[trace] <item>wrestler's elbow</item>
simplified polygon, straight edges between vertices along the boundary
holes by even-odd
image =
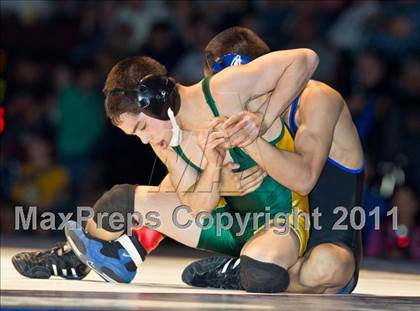
[[[316,184],[317,180],[314,174],[309,170],[308,171],[301,175],[301,177],[298,182],[294,185],[294,189],[292,190],[303,196],[307,195],[312,191]]]
[[[319,63],[319,57],[318,55],[315,51],[311,49],[305,48],[306,49],[302,49],[304,54],[303,56],[304,60],[307,70],[309,76],[312,76],[313,73],[316,69]]]
[[[315,182],[308,180],[307,174],[301,173],[303,174],[296,174],[293,178],[292,180],[284,180],[284,178],[277,178],[277,176],[271,175],[270,175],[274,180],[283,185],[290,190],[300,195],[305,196],[309,194],[315,186]]]

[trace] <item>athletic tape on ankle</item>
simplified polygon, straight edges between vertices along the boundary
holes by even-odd
[[[128,236],[126,235],[122,235],[121,237],[116,240],[117,241],[119,242],[128,253],[133,261],[136,265],[138,268],[143,262],[143,261],[140,255],[135,246]]]

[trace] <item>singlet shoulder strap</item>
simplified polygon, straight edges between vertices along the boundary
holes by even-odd
[[[204,172],[203,171],[203,170],[192,162],[186,155],[183,151],[181,147],[179,146],[175,146],[177,147],[172,147],[175,152],[189,165],[195,169],[200,173]]]
[[[275,145],[282,139],[284,135],[286,130],[286,126],[284,122],[281,118],[279,118],[281,126],[281,132],[279,134],[274,140],[270,141],[270,144]]]
[[[202,80],[202,88],[205,99],[213,114],[216,117],[220,116],[220,115],[215,102],[211,94],[210,89],[210,80],[212,77],[213,76],[208,76]]]
[[[289,123],[290,131],[293,138],[296,134],[298,129],[298,127],[295,121],[295,117],[300,99],[300,94],[298,97],[294,99],[291,105],[291,108],[289,116]]]

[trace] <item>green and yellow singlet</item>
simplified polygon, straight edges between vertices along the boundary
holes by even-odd
[[[266,176],[259,188],[252,192],[243,196],[229,196],[221,199],[218,206],[211,215],[215,218],[218,213],[228,212],[232,214],[236,213],[241,219],[246,219],[246,214],[269,213],[269,218],[271,222],[277,213],[289,214],[289,219],[290,229],[296,233],[300,241],[300,255],[302,255],[306,247],[308,237],[309,228],[305,229],[303,213],[308,213],[309,209],[307,197],[298,194],[288,189],[276,181],[270,176]],[[216,234],[215,222],[209,229],[203,229],[200,237],[199,248],[215,251],[232,255],[239,255],[240,250],[245,243],[258,231],[264,229],[266,217],[260,217],[258,220],[258,225],[254,226],[252,217],[251,216],[246,230],[242,235],[238,234],[240,231],[240,224],[234,216],[233,226],[228,230],[222,230],[222,234],[218,236]],[[276,148],[293,152],[294,150],[294,141],[288,129],[280,118],[281,126],[281,132],[277,138],[270,142]],[[236,147],[229,149],[229,153],[235,163],[240,164],[240,168],[233,172],[241,172],[258,164],[240,148]],[[220,116],[215,102],[211,94],[209,84],[211,77],[207,77],[202,82],[202,88],[206,101],[215,117]],[[202,169],[190,161],[183,151],[180,146],[173,148],[181,158],[201,173]],[[293,218],[293,212],[297,215]]]

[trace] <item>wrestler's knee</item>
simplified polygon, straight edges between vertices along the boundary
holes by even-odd
[[[285,291],[289,284],[289,276],[287,270],[275,264],[260,261],[244,255],[239,258],[241,259],[240,274],[240,281],[243,288],[248,292],[269,293],[277,293]]]
[[[115,186],[101,196],[96,202],[93,207],[93,221],[89,221],[87,225],[87,231],[94,236],[99,238],[108,240],[115,235],[120,236],[118,235],[127,230],[129,218],[132,217],[134,210],[135,185],[122,184]]]
[[[322,245],[322,244],[315,247],[304,261],[299,274],[299,281],[304,285],[310,287],[315,287],[319,286],[326,287],[336,287],[345,286],[349,280],[350,280],[355,268],[354,256],[348,249],[334,244],[328,244]]]
[[[256,235],[249,241],[245,245],[241,250],[241,254],[263,262],[268,262],[276,264],[287,269],[296,263],[299,255],[299,240],[296,235],[292,233],[287,235],[277,235],[273,230],[261,232]]]

